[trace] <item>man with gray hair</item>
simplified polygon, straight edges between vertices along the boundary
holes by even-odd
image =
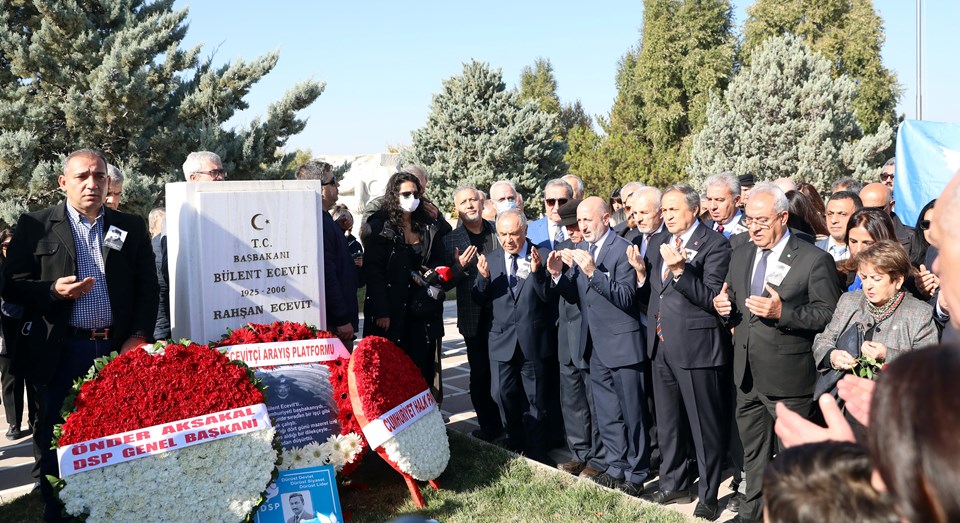
[[[620,194],[624,219],[613,227],[615,233],[630,242],[635,238],[640,235],[632,211],[630,204],[630,199],[637,191],[643,187],[643,183],[632,181],[624,185],[620,190]]]
[[[843,191],[848,191],[858,195],[865,185],[863,183],[851,177],[845,177],[838,180],[832,185],[831,192],[833,194]]]
[[[544,190],[544,198],[545,216],[529,224],[528,234],[532,243],[541,249],[553,250],[556,244],[567,239],[565,228],[561,224],[561,220],[558,209],[573,198],[573,189],[567,182],[561,179],[551,179],[546,184]]]
[[[208,151],[191,152],[187,157],[182,168],[186,181],[221,181],[227,179],[227,173],[224,169],[221,159],[218,154]]]
[[[896,157],[891,157],[886,161],[881,170],[880,176],[880,182],[887,186],[892,192],[893,188],[896,164]]]
[[[570,184],[573,190],[573,198],[582,200],[584,192],[584,183],[582,179],[578,176],[573,174],[566,174],[560,178]]]
[[[124,178],[118,167],[108,163],[107,170],[108,185],[104,205],[114,210],[118,210],[122,197],[122,193]]]
[[[743,216],[739,208],[741,189],[740,183],[737,177],[730,173],[722,173],[708,177],[704,183],[705,193],[705,205],[711,216],[711,220],[704,221],[705,225],[722,234],[727,240],[733,235],[746,231],[746,227],[741,222]]]
[[[788,201],[783,191],[768,182],[753,187],[745,211],[745,224],[753,241],[734,248],[723,288],[713,299],[714,308],[734,331],[733,348],[733,375],[737,387],[736,420],[741,440],[744,446],[746,486],[738,517],[740,521],[758,521],[762,519],[762,475],[779,446],[773,432],[777,403],[781,403],[808,419],[814,414],[813,394],[818,375],[812,352],[813,336],[824,329],[832,318],[840,293],[836,280],[836,265],[831,255],[800,239],[788,229]]]

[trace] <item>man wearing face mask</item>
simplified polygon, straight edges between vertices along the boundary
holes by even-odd
[[[494,204],[498,215],[508,210],[520,208],[520,199],[513,183],[507,180],[500,180],[493,183],[490,188],[490,199]]]
[[[444,264],[446,257],[443,245],[444,232],[440,230],[435,219],[425,210],[429,201],[424,199],[420,182],[416,176],[407,172],[398,172],[388,180],[381,208],[371,216],[366,225],[367,233],[362,239],[365,253],[364,266],[367,284],[364,312],[363,334],[381,336],[391,340],[407,353],[419,368],[428,384],[434,383],[438,344],[443,335],[442,312],[443,291],[436,284],[424,281],[428,271]]]

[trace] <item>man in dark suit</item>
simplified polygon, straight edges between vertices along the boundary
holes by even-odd
[[[554,326],[556,302],[547,297],[547,280],[541,267],[541,254],[526,237],[527,229],[525,217],[517,208],[499,214],[496,225],[498,237],[502,250],[479,256],[474,290],[479,299],[489,302],[492,308],[492,322],[489,334],[489,346],[492,380],[492,393],[498,401],[503,417],[508,438],[507,445],[515,450],[522,450],[528,457],[545,463],[549,461],[544,444],[543,424],[547,398],[546,387],[545,362],[551,355],[548,333]]]
[[[570,461],[558,464],[559,469],[574,475],[591,478],[596,476],[606,468],[593,399],[589,374],[589,365],[579,350],[582,325],[582,316],[578,304],[560,296],[559,301],[558,346],[561,409],[568,449],[573,457]],[[558,250],[577,249],[584,240],[577,223],[577,208],[582,201],[574,198],[559,209],[562,225],[566,228],[568,239],[557,244]]]
[[[609,226],[610,212],[606,202],[597,197],[589,197],[578,206],[578,223],[586,243],[579,248],[553,252],[546,262],[554,284],[563,297],[579,304],[582,317],[580,340],[577,357],[589,362],[590,378],[601,438],[605,452],[606,470],[593,480],[609,488],[618,488],[633,496],[641,496],[649,467],[649,444],[646,432],[648,416],[644,390],[645,374],[649,372],[641,333],[636,296],[636,275],[627,258],[628,242],[614,233]]]
[[[670,234],[656,235],[642,259],[637,245],[629,247],[628,256],[636,269],[648,274],[641,295],[649,295],[648,317],[654,326],[647,332],[647,353],[652,362],[653,383],[661,453],[660,490],[649,495],[647,500],[662,504],[692,501],[689,491],[693,482],[687,473],[687,446],[683,444],[681,415],[686,414],[695,449],[699,473],[699,502],[693,515],[710,520],[716,519],[720,512],[717,497],[729,425],[724,397],[727,390],[724,368],[730,361],[729,334],[713,307],[713,298],[719,293],[728,269],[731,249],[721,232],[711,230],[696,219],[700,212],[698,192],[688,185],[675,185],[666,189],[662,198],[663,219]]]
[[[737,177],[729,173],[723,173],[708,177],[704,182],[705,192],[705,208],[709,211],[711,219],[703,222],[708,228],[721,233],[728,239],[735,235],[745,232],[746,228],[742,223],[743,215],[739,207],[741,187]]]
[[[478,255],[494,253],[500,247],[494,225],[481,217],[484,204],[477,188],[466,186],[457,189],[454,194],[454,201],[461,223],[450,233],[444,236],[444,246],[454,273],[451,283],[457,288],[457,325],[466,345],[468,362],[470,367],[469,391],[480,428],[474,431],[471,435],[485,441],[493,441],[501,434],[503,427],[498,406],[491,395],[491,373],[488,340],[492,316],[490,302],[477,299],[472,290],[476,280]]]
[[[14,372],[38,384],[41,396],[40,428],[35,435],[35,443],[39,448],[41,474],[58,476],[56,453],[49,449],[54,425],[62,422],[60,410],[74,380],[85,375],[95,359],[117,351],[124,352],[135,348],[152,338],[157,315],[159,290],[153,252],[143,218],[105,208],[104,199],[107,188],[107,162],[99,151],[80,149],[66,157],[59,185],[66,194],[66,202],[20,216],[4,273],[8,283],[2,296],[8,301],[25,305],[24,322],[30,322],[29,337],[14,357]],[[60,504],[48,482],[43,479],[41,489],[47,504],[45,518],[55,520],[60,517]],[[106,242],[107,237],[117,237],[115,242]]]
[[[892,189],[883,183],[877,182],[868,184],[860,191],[859,196],[862,201],[863,207],[868,208],[879,208],[890,216],[894,226],[894,230],[898,241],[908,253],[911,260],[916,258],[916,247],[914,240],[915,233],[914,228],[903,224],[899,217],[893,212],[894,204]]]
[[[781,402],[806,418],[813,414],[812,396],[818,374],[811,351],[813,339],[830,321],[840,293],[835,277],[835,263],[830,255],[811,244],[800,240],[787,229],[788,202],[784,193],[772,184],[763,183],[753,187],[745,212],[752,242],[734,249],[723,290],[712,300],[719,315],[729,318],[729,325],[734,328],[734,379],[738,388],[736,418],[745,453],[746,488],[737,521],[759,521],[762,517],[761,479],[765,468],[778,448],[773,431],[776,403]]]

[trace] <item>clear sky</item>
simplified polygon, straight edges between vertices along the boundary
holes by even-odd
[[[501,69],[507,86],[517,86],[521,69],[540,57],[548,58],[553,66],[562,102],[580,99],[588,114],[607,115],[617,93],[614,82],[618,59],[639,42],[643,8],[640,0],[580,1],[522,1],[447,2],[240,0],[228,2],[177,0],[176,8],[190,7],[186,45],[204,44],[202,57],[213,55],[215,63],[251,59],[278,48],[281,54],[277,67],[254,87],[246,99],[251,107],[230,121],[230,125],[245,124],[255,116],[265,114],[267,106],[298,81],[310,78],[327,83],[324,93],[300,116],[308,118],[306,130],[291,139],[287,147],[308,148],[315,154],[359,154],[385,152],[388,145],[410,144],[410,132],[425,124],[432,95],[440,89],[443,80],[461,72],[463,63],[474,58]],[[960,122],[960,72],[957,55],[956,31],[960,28],[960,3],[955,0],[924,0],[923,5],[923,115],[925,120]],[[916,117],[916,3],[911,0],[876,0],[875,6],[884,20],[887,38],[883,50],[884,64],[895,72],[903,90],[897,111],[912,119]],[[736,22],[741,26],[749,1],[734,0]]]

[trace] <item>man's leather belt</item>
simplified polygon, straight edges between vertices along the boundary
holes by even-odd
[[[111,327],[106,327],[98,329],[88,329],[71,327],[71,334],[76,337],[85,338],[94,341],[98,340],[105,341],[110,340],[110,335]]]

